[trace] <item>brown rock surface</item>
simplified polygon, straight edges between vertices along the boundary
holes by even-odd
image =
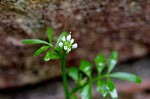
[[[107,56],[111,50],[115,50],[119,51],[120,55],[120,61],[124,61],[130,59],[144,56],[150,52],[150,1],[148,0],[91,0],[71,0],[73,1],[67,0],[28,0],[1,0],[0,3],[0,67],[0,88],[6,88],[28,84],[32,84],[37,82],[58,76],[61,74],[59,61],[53,61],[46,63],[43,60],[43,54],[37,58],[33,57],[33,52],[40,46],[29,46],[21,44],[20,41],[27,38],[37,38],[46,39],[45,31],[47,27],[51,27],[56,30],[54,42],[61,31],[72,31],[73,36],[79,44],[79,48],[72,52],[68,57],[68,65],[77,65],[81,59],[88,59],[91,61],[99,52],[103,53]]]

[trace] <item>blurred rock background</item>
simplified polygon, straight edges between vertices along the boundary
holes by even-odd
[[[44,53],[38,57],[33,57],[33,52],[41,46],[35,46],[24,45],[20,43],[21,40],[29,38],[38,38],[42,39],[47,40],[45,31],[48,26],[55,29],[54,43],[55,42],[59,34],[64,31],[71,32],[76,41],[79,45],[78,49],[72,51],[68,57],[68,67],[73,65],[78,66],[80,59],[86,59],[92,62],[94,57],[99,53],[104,53],[107,57],[112,50],[116,50],[120,53],[119,60],[121,62],[126,62],[130,60],[141,58],[149,55],[150,49],[150,1],[148,0],[84,0],[1,0],[0,3],[0,68],[0,89],[24,86],[25,85],[32,85],[49,79],[53,79],[57,77],[60,77],[61,73],[59,61],[43,62]]]

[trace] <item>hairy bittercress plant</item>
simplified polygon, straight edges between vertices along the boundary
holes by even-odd
[[[75,82],[75,87],[70,91],[69,92],[68,85],[67,75],[66,66],[66,56],[70,51],[78,47],[77,43],[74,43],[74,39],[71,38],[71,33],[63,32],[61,34],[58,38],[56,43],[55,46],[54,46],[52,42],[53,36],[53,30],[49,28],[48,27],[47,32],[49,42],[37,39],[27,39],[22,41],[22,43],[29,44],[43,44],[34,54],[34,56],[38,56],[41,53],[45,51],[47,51],[45,56],[43,60],[48,61],[52,59],[60,59],[61,63],[62,74],[64,90],[66,98],[67,99],[77,99],[77,96],[78,92],[79,92],[82,99],[91,99],[92,97],[92,84],[95,83],[97,84],[96,89],[97,91],[101,93],[103,97],[105,97],[109,95],[113,98],[111,99],[117,99],[118,97],[117,91],[113,82],[111,79],[111,78],[115,78],[129,81],[139,83],[141,82],[141,78],[140,77],[133,74],[121,72],[111,73],[111,72],[117,64],[118,54],[116,51],[113,51],[108,59],[105,58],[103,54],[98,54],[96,58],[95,57],[95,61],[97,72],[97,76],[95,77],[92,76],[92,64],[88,61],[84,60],[80,62],[80,65],[78,70],[76,67],[70,67],[68,71],[68,76],[72,78]],[[103,71],[106,66],[107,68],[106,72],[103,72]]]

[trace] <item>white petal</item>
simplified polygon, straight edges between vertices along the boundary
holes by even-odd
[[[64,35],[62,38],[62,41],[65,41],[66,40]]]
[[[66,39],[69,41],[70,41],[71,37],[71,35],[68,35]]]
[[[78,44],[77,46],[77,43],[73,44],[72,47],[73,49],[77,48]]]
[[[63,43],[61,42],[59,42],[59,47],[62,47],[63,45]]]
[[[64,50],[67,50],[68,49],[67,46],[64,46]]]
[[[74,41],[74,39],[71,39],[70,43],[71,41],[71,45]]]

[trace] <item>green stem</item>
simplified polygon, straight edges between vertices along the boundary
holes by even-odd
[[[63,55],[60,60],[61,60],[61,63],[62,75],[63,82],[64,90],[66,98],[66,99],[70,99],[70,95],[68,87],[68,84],[66,70],[66,55]]]
[[[90,84],[94,83],[94,82],[106,77],[109,77],[109,75],[102,75],[104,76],[99,76],[89,80],[89,81],[84,84],[85,85],[75,87],[71,92],[71,94],[77,93],[76,92],[80,89],[81,89],[87,85],[87,84],[92,83]]]

